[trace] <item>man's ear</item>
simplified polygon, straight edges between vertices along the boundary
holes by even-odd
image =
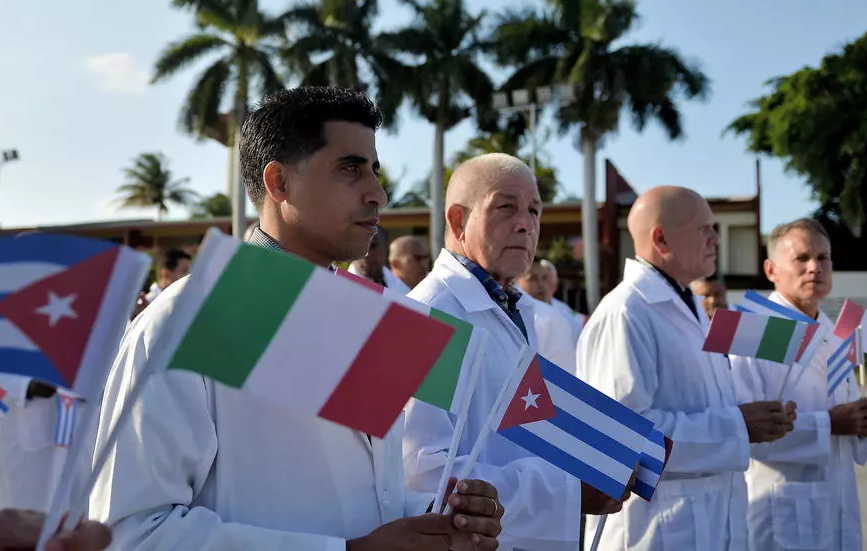
[[[658,253],[663,254],[669,253],[671,249],[667,241],[664,232],[661,226],[653,226],[651,230],[651,242],[653,247]]]
[[[774,282],[775,276],[775,266],[772,260],[766,258],[763,262],[763,266],[764,272],[766,276],[769,281]]]
[[[262,176],[265,191],[268,197],[275,203],[280,203],[287,200],[289,191],[288,189],[289,171],[288,167],[277,161],[270,161],[264,168]]]
[[[465,231],[467,215],[469,211],[464,206],[457,204],[452,204],[448,209],[446,213],[446,219],[449,231],[458,240],[462,239]]]

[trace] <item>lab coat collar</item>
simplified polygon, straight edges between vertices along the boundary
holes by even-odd
[[[466,312],[475,312],[493,309],[500,309],[490,296],[480,281],[447,250],[442,249],[433,267],[433,272],[440,272],[449,276],[441,278],[446,287],[450,290]],[[532,304],[525,292],[515,304],[520,311],[532,312]]]
[[[625,262],[623,282],[631,285],[642,298],[649,304],[659,303],[671,300],[681,312],[701,327],[702,309],[698,305],[699,319],[696,318],[676,292],[661,274],[654,269],[636,260],[627,258]]]

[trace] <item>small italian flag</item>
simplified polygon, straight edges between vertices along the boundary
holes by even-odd
[[[191,370],[230,386],[244,389],[271,403],[277,403],[299,416],[316,415],[381,438],[386,434],[404,406],[446,350],[454,331],[453,327],[388,300],[293,255],[245,244],[212,228],[208,234],[166,328],[161,332],[153,361],[158,368]]]
[[[478,345],[478,335],[481,330],[475,329],[473,325],[447,313],[412,299],[398,292],[344,270],[337,270],[338,275],[364,286],[382,295],[386,298],[439,321],[453,328],[454,331],[447,345],[429,373],[415,393],[414,398],[459,415],[459,406],[466,398],[465,393],[474,391],[469,383],[470,374],[475,365],[476,354],[482,353]],[[467,383],[461,384],[466,377]]]
[[[800,321],[760,314],[719,309],[715,313],[710,325],[703,348],[705,351],[759,358],[790,365],[795,361],[807,332],[807,324]]]

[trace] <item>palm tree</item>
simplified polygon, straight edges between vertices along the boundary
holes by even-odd
[[[371,32],[378,9],[377,0],[319,0],[290,9],[282,16],[287,22],[289,44],[281,52],[281,57],[293,73],[301,74],[301,86],[336,86],[360,90],[374,96],[383,116],[385,126],[391,128],[395,126],[398,108],[403,99],[406,82],[413,78],[410,69],[392,57]],[[372,84],[376,94],[370,94]]]
[[[197,31],[168,45],[156,60],[152,84],[168,78],[197,61],[210,56],[213,60],[195,82],[181,109],[180,124],[183,130],[199,138],[212,137],[229,147],[228,195],[233,198],[233,209],[238,219],[233,221],[234,231],[243,232],[244,195],[238,174],[238,165],[234,151],[240,125],[247,113],[252,89],[259,89],[259,96],[283,88],[283,83],[272,62],[284,33],[283,18],[268,16],[259,10],[257,0],[175,0],[174,5],[193,8],[198,26]],[[221,107],[228,107],[230,115],[221,115]]]
[[[559,106],[557,115],[562,134],[577,126],[584,165],[584,205],[582,215],[586,258],[588,304],[592,309],[599,300],[596,227],[595,188],[595,158],[597,149],[605,136],[618,128],[622,111],[626,108],[636,129],[642,130],[650,119],[658,121],[673,140],[682,135],[681,116],[676,104],[678,98],[702,98],[708,91],[708,79],[698,68],[688,65],[674,50],[653,44],[615,46],[633,25],[638,18],[633,0],[548,0],[548,10],[513,10],[502,13],[489,41],[498,63],[519,67],[504,85],[505,89],[530,88],[557,83],[571,84],[575,97],[573,102]]]
[[[477,31],[485,16],[484,11],[475,17],[466,11],[463,0],[400,0],[415,12],[414,21],[407,28],[380,34],[377,40],[389,51],[412,58],[419,63],[412,66],[413,78],[407,82],[409,99],[424,118],[435,125],[433,168],[430,181],[431,199],[431,251],[435,254],[443,246],[444,226],[443,200],[444,146],[444,133],[475,112],[480,127],[488,131],[495,123],[495,116],[490,108],[493,90],[491,79],[477,62],[482,50]]]
[[[198,201],[193,207],[191,214],[192,218],[197,219],[217,217],[223,217],[231,215],[231,203],[229,197],[222,193],[215,193]]]
[[[168,166],[168,161],[162,153],[143,153],[133,159],[133,165],[123,170],[127,183],[118,187],[117,191],[123,195],[118,200],[120,208],[156,207],[157,211],[156,219],[160,220],[163,213],[167,213],[169,202],[181,206],[185,206],[197,199],[197,193],[184,185],[189,182],[189,178],[182,178],[174,180],[172,173]]]

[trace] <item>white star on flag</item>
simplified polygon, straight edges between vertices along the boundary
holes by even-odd
[[[36,309],[36,313],[42,314],[49,317],[49,326],[52,327],[61,319],[65,317],[72,318],[77,318],[77,314],[72,308],[72,302],[78,297],[74,293],[64,297],[60,297],[53,292],[49,291],[48,303],[40,308]]]
[[[536,394],[532,393],[532,389],[528,387],[528,392],[526,396],[521,396],[523,397],[519,398],[525,402],[525,410],[529,409],[529,407],[534,407],[538,408],[537,400],[542,394]]]

